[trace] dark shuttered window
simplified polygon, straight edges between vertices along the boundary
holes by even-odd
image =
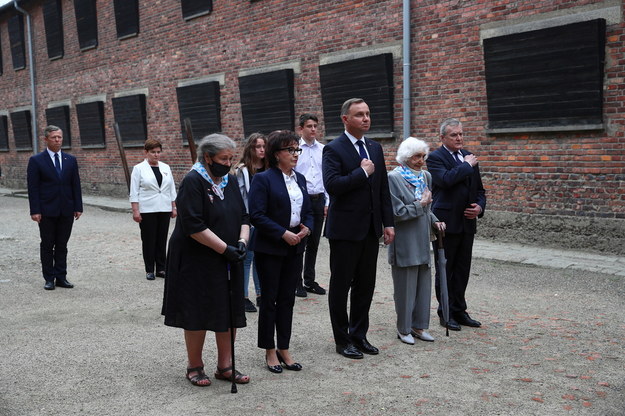
[[[114,3],[115,18],[116,22],[117,37],[121,39],[134,36],[139,33],[139,9],[138,0],[115,0]]]
[[[254,132],[261,132],[267,134],[274,130],[283,129],[293,130],[295,117],[294,106],[294,74],[292,68],[270,72],[239,77],[239,84],[244,130],[246,136]]]
[[[61,0],[46,0],[43,4],[43,10],[44,22],[47,46],[47,51],[49,59],[54,59],[62,57],[64,53],[63,26],[62,19],[62,9]]]
[[[566,127],[585,128],[600,128],[602,120],[605,32],[605,19],[578,23],[492,38],[484,40],[484,52],[489,124],[489,129],[506,129],[525,130]]]
[[[8,117],[5,115],[0,115],[0,151],[8,151],[9,149],[8,132]]]
[[[181,6],[183,18],[186,20],[192,19],[192,18],[203,15],[208,14],[212,12],[213,6],[212,0],[181,0]]]
[[[10,114],[16,148],[18,151],[23,150],[32,150],[31,112],[28,110],[15,112]]]
[[[184,118],[190,118],[194,140],[198,140],[209,134],[221,131],[220,110],[220,91],[219,82],[215,81],[178,87],[176,91],[182,132],[183,142],[186,143],[186,135],[184,125]]]
[[[58,127],[62,130],[63,134],[63,148],[70,148],[71,146],[70,112],[69,106],[59,106],[57,107],[49,108],[45,110],[46,117],[46,121],[47,125],[53,125]]]
[[[119,129],[123,143],[132,145],[135,144],[143,144],[147,138],[146,96],[143,94],[137,94],[112,99],[115,121],[119,125]]]
[[[97,22],[96,0],[74,0],[74,6],[80,49],[84,50],[97,47],[98,43]]]
[[[79,126],[80,140],[82,147],[105,147],[104,110],[104,103],[101,101],[95,101],[93,102],[77,104],[76,107],[76,113]]]
[[[320,80],[326,135],[331,136],[339,135],[345,130],[340,117],[341,105],[350,98],[363,98],[368,105],[371,113],[371,122],[370,135],[375,133],[387,135],[393,131],[393,61],[392,54],[388,53],[346,61],[338,62],[319,66]]]
[[[24,20],[22,14],[16,14],[9,19],[8,26],[9,37],[13,67],[16,70],[26,68],[24,28]]]

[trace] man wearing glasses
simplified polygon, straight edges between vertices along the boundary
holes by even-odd
[[[383,151],[380,144],[364,137],[371,124],[369,107],[362,98],[351,98],[342,105],[341,118],[346,129],[343,134],[325,146],[323,150],[322,166],[324,186],[330,196],[330,200],[325,232],[330,244],[330,276],[329,303],[330,315],[337,353],[352,359],[363,359],[363,353],[374,355],[379,353],[378,349],[369,343],[366,337],[369,325],[369,311],[375,287],[377,257],[380,237],[384,235],[384,244],[389,245],[394,239],[394,221]],[[347,311],[347,298],[351,288],[349,317]]]

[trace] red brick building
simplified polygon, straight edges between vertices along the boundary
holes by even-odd
[[[251,132],[294,127],[295,116],[305,111],[319,114],[324,139],[332,139],[341,129],[338,107],[344,99],[361,95],[371,106],[373,123],[371,135],[385,146],[389,168],[394,164],[394,151],[402,137],[413,135],[439,146],[437,130],[442,118],[457,117],[464,123],[466,146],[479,156],[489,203],[479,233],[492,237],[622,252],[625,240],[625,29],[622,0],[482,1],[475,0],[423,1],[409,0],[322,1],[100,0],[23,0],[0,7],[0,187],[24,188],[27,159],[44,145],[37,137],[47,123],[65,126],[66,150],[78,157],[85,192],[122,196],[127,191],[113,125],[118,122],[130,166],[143,159],[141,144],[146,137],[158,138],[164,145],[163,160],[171,165],[179,182],[191,163],[180,118],[190,117],[196,138],[217,130],[239,140]],[[32,35],[33,64],[30,59],[29,28]]]

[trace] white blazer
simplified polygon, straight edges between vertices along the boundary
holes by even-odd
[[[139,209],[140,213],[164,212],[172,212],[172,203],[177,197],[173,176],[170,167],[166,164],[162,162],[158,161],[158,167],[162,175],[162,182],[160,188],[153,171],[147,160],[144,161],[134,166],[132,172],[129,199],[131,203],[135,202],[139,204]]]

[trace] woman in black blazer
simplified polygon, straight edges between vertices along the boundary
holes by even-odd
[[[250,188],[249,201],[250,219],[256,230],[250,243],[250,249],[255,252],[257,270],[263,292],[260,304],[258,328],[258,347],[266,350],[266,363],[269,370],[275,373],[282,373],[283,368],[298,371],[303,367],[293,359],[289,351],[295,292],[297,280],[301,275],[306,238],[310,234],[313,222],[310,200],[306,191],[306,179],[294,170],[301,151],[299,147],[299,137],[291,131],[273,131],[268,137],[266,155],[270,168],[264,172],[255,174]]]

